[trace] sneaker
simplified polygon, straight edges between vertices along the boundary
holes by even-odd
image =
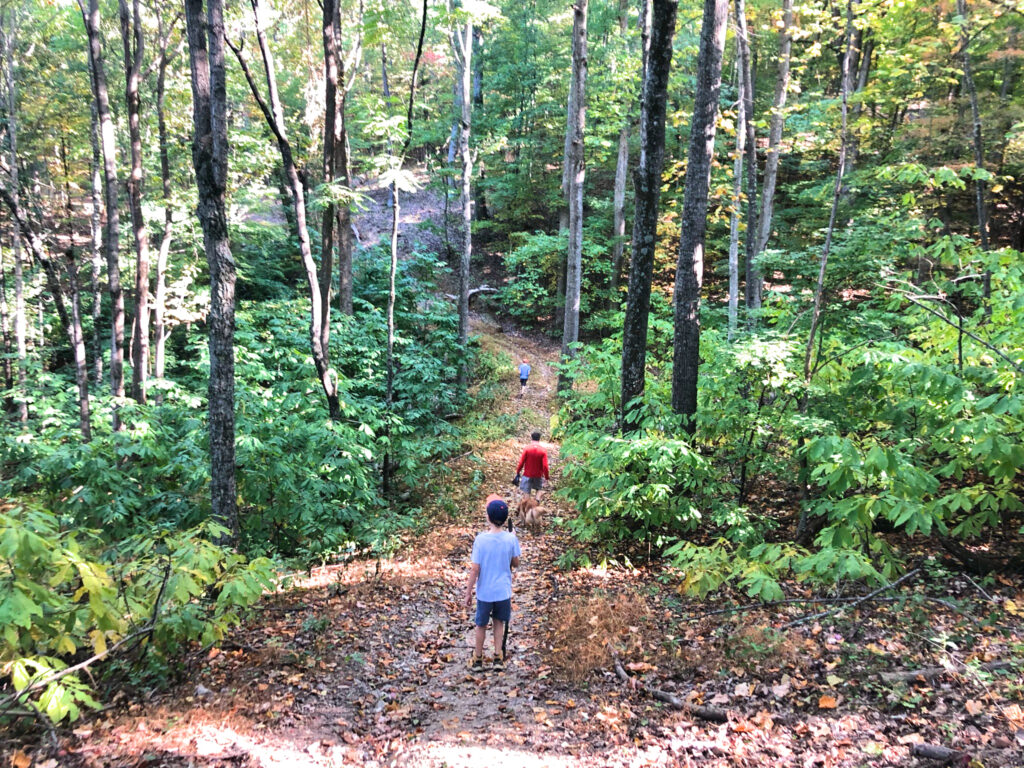
[[[495,654],[492,658],[490,667],[492,671],[500,672],[505,670],[505,663],[503,658],[500,654]]]
[[[474,655],[471,659],[469,663],[469,668],[471,672],[480,672],[484,671],[484,664],[483,657]]]

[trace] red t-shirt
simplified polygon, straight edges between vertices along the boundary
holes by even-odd
[[[548,458],[546,452],[542,446],[531,444],[523,452],[516,470],[517,474],[522,473],[525,477],[535,478],[542,477],[549,480]]]

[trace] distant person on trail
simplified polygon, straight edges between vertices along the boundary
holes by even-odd
[[[539,491],[543,488],[544,480],[549,480],[549,469],[547,452],[540,443],[541,432],[532,432],[531,437],[531,443],[524,449],[516,469],[516,473],[513,484],[518,486],[524,494],[530,495],[533,490]]]
[[[521,363],[518,367],[521,386],[520,396],[522,396],[525,392],[531,370],[532,370],[527,358],[523,357]]]
[[[519,542],[515,534],[503,528],[510,512],[507,503],[496,494],[491,494],[486,501],[488,529],[478,534],[474,540],[465,596],[465,606],[471,608],[475,584],[476,590],[475,638],[474,652],[469,665],[472,672],[485,670],[483,654],[487,623],[493,618],[494,654],[489,668],[493,671],[504,671],[504,646],[507,624],[511,619],[512,569],[519,566],[521,552]]]

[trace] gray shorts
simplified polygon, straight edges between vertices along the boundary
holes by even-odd
[[[543,478],[538,477],[534,478],[523,476],[520,482],[520,489],[523,493],[528,494],[533,490],[540,491],[543,486]]]

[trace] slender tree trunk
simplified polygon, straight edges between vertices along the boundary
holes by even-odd
[[[14,262],[15,303],[14,316],[14,329],[17,354],[17,391],[15,397],[18,420],[23,424],[28,421],[27,378],[27,324],[24,282],[24,270],[20,227],[16,216],[12,216],[12,239]],[[10,173],[9,178],[10,195],[14,204],[19,205],[20,185],[18,173],[17,140],[18,134],[14,67],[16,23],[14,11],[10,10],[5,18],[0,15],[3,38],[5,53],[5,69]]]
[[[835,179],[830,214],[819,264],[819,271],[815,289],[810,329],[805,350],[804,369],[805,384],[809,384],[815,369],[812,363],[816,334],[819,326],[824,303],[825,275],[840,201],[842,196],[843,180],[847,165],[848,143],[848,97],[851,85],[850,81],[852,50],[853,22],[852,0],[847,0],[847,19],[841,80],[841,127],[838,166]],[[806,408],[806,397],[802,408]]]
[[[575,357],[576,353],[574,346],[579,337],[582,271],[583,205],[583,192],[585,177],[584,136],[585,130],[586,96],[585,90],[588,64],[587,33],[588,0],[576,0],[574,7],[572,89],[574,97],[570,99],[576,110],[570,115],[571,127],[567,138],[570,142],[569,165],[569,239],[566,265],[565,302],[561,357],[563,362]],[[558,386],[559,392],[571,389],[571,381],[563,371],[559,376]]]
[[[339,58],[338,54],[340,25],[338,0],[322,0],[322,42],[324,58],[325,98],[325,115],[323,141],[323,181],[329,185],[335,184],[341,151],[338,120]],[[335,224],[337,219],[337,207],[333,198],[333,194],[329,194],[322,213],[321,228],[321,259],[319,281],[320,303],[320,318],[319,327],[320,343],[325,354],[329,355],[331,296],[331,287],[334,271]],[[340,403],[337,411],[340,415]]]
[[[69,248],[66,254],[69,282],[71,315],[70,324],[66,329],[73,352],[79,398],[79,407],[80,429],[84,442],[91,441],[91,428],[89,390],[89,372],[81,316],[81,301],[78,276],[78,268],[74,248]]]
[[[737,33],[738,65],[743,75],[741,82],[741,108],[744,116],[746,165],[746,211],[745,256],[745,302],[748,313],[758,310],[761,306],[763,287],[763,279],[754,261],[756,250],[758,209],[757,204],[757,162],[754,105],[754,78],[744,0],[735,0],[734,4]]]
[[[300,255],[306,273],[311,303],[311,316],[309,330],[313,361],[327,401],[330,418],[337,419],[340,415],[336,372],[330,367],[328,348],[324,345],[323,312],[323,300],[317,267],[312,255],[308,229],[304,187],[294,160],[291,145],[286,134],[282,108],[277,86],[274,59],[266,38],[259,0],[251,0],[259,46],[263,61],[269,98],[269,105],[263,98],[252,74],[240,51],[228,42],[241,66],[252,93],[277,141],[293,204]]]
[[[738,322],[739,256],[739,229],[742,205],[743,172],[746,137],[746,110],[744,106],[744,87],[745,69],[741,64],[741,36],[738,31],[736,35],[737,58],[736,77],[738,100],[736,112],[736,145],[733,170],[733,185],[728,264],[729,274],[728,297],[728,337],[731,342],[735,338]]]
[[[107,82],[102,55],[100,25],[99,0],[89,0],[88,11],[79,0],[88,39],[93,79],[93,94],[97,107],[103,159],[105,202],[107,221],[105,236],[105,247],[107,266],[108,288],[111,299],[111,349],[110,372],[111,391],[115,399],[112,420],[115,431],[122,428],[117,400],[125,398],[123,363],[124,357],[124,328],[125,320],[124,299],[121,287],[119,259],[119,234],[118,185],[116,159],[117,147],[110,107]]]
[[[224,53],[225,38],[222,0],[208,0],[205,14],[202,0],[185,0],[185,7],[193,98],[193,160],[199,197],[197,213],[203,228],[205,250],[210,271],[211,297],[209,324],[210,377],[209,382],[209,414],[212,516],[215,521],[228,530],[231,539],[238,539],[238,519],[235,458],[234,375],[235,282],[236,270],[229,244],[225,200],[228,154],[226,85]]]
[[[8,299],[7,274],[2,245],[0,242],[0,335],[2,339],[3,359],[2,363],[4,386],[8,393],[13,392],[14,384],[14,369],[12,365],[12,351],[10,319],[10,309]],[[10,412],[14,412],[14,401],[9,395],[4,398],[5,409]]]
[[[667,99],[678,0],[653,0],[653,6],[648,18],[652,19],[649,51],[645,56],[640,125],[640,154],[634,177],[635,207],[627,298],[623,331],[620,418],[624,430],[633,431],[639,427],[640,419],[634,402],[645,392],[646,352],[651,287],[656,246],[662,170],[664,163]]]
[[[957,0],[957,13],[961,18],[960,54],[962,63],[964,84],[967,90],[972,114],[972,144],[976,169],[982,172],[985,168],[982,128],[977,92],[973,76],[969,50],[970,34],[968,11],[966,0]],[[989,251],[988,213],[987,208],[987,181],[977,176],[974,181],[976,210],[980,244],[983,251]],[[991,273],[986,269],[983,290],[986,318],[990,315],[991,283]]]
[[[335,170],[340,176],[347,189],[352,190],[352,181],[349,142],[348,138],[347,97],[359,72],[359,62],[362,56],[362,40],[361,33],[364,8],[360,0],[355,25],[360,34],[347,57],[342,57],[340,43],[340,15],[336,15],[336,26],[335,39],[338,43],[339,74],[338,119],[338,164]],[[338,270],[339,274],[339,306],[342,313],[349,316],[353,315],[353,282],[352,269],[354,241],[350,202],[337,207]],[[340,13],[340,4],[336,2],[336,14]]]
[[[167,335],[165,324],[167,263],[173,235],[173,217],[168,139],[165,115],[166,81],[166,72],[168,64],[168,47],[175,22],[166,30],[161,16],[158,20],[160,45],[157,86],[157,114],[161,176],[164,216],[164,226],[158,253],[154,302],[154,325],[153,329],[154,343],[154,377],[161,380],[165,374],[165,354]],[[158,404],[163,399],[159,391],[156,397]]]
[[[461,252],[459,275],[459,344],[462,351],[468,347],[469,327],[469,291],[472,245],[472,191],[471,187],[473,160],[470,148],[472,101],[473,55],[474,30],[472,21],[467,19],[460,34],[457,28],[453,34],[460,78],[460,104],[461,108],[459,142],[459,154],[462,161],[461,184],[461,201],[463,228],[463,246]],[[468,371],[464,365],[460,370],[459,383],[460,391],[465,391],[468,381]]]
[[[623,265],[625,238],[625,202],[629,155],[629,126],[628,120],[619,131],[616,171],[613,192],[613,248],[609,303],[610,307],[617,307],[619,303],[619,287]]]
[[[91,116],[90,137],[92,154],[90,170],[91,186],[91,202],[92,208],[90,220],[91,238],[91,271],[90,278],[93,362],[93,379],[98,389],[103,383],[103,337],[100,325],[102,306],[101,278],[103,265],[102,189],[101,163],[99,139],[99,126],[96,99],[91,99]],[[89,66],[92,77],[91,56]]]
[[[674,412],[682,416],[683,428],[692,436],[696,431],[698,370],[700,349],[700,303],[703,275],[707,207],[721,79],[721,68],[728,12],[728,0],[704,0],[702,26],[698,57],[694,112],[691,127],[681,226],[682,233],[675,282],[674,339],[672,385],[672,405]]]
[[[139,403],[146,403],[149,356],[149,281],[150,263],[148,233],[142,211],[143,185],[143,164],[140,128],[140,102],[139,89],[144,51],[144,37],[141,20],[139,0],[133,0],[131,9],[127,0],[119,0],[119,4],[126,84],[125,96],[129,129],[131,165],[127,188],[136,256],[135,296],[136,308],[133,326],[132,355],[132,397]]]
[[[762,205],[758,220],[757,255],[763,253],[770,238],[771,232],[775,194],[785,116],[784,112],[789,84],[792,41],[791,30],[793,23],[793,0],[783,0],[783,26],[779,33],[780,41],[778,60],[778,71],[769,126],[769,138],[761,197]]]

